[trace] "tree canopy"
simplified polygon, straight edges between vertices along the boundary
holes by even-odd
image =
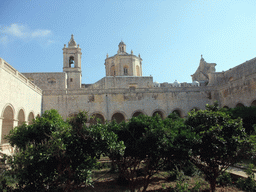
[[[216,102],[213,106],[207,105],[205,110],[193,111],[189,113],[185,123],[187,127],[195,136],[191,143],[191,151],[190,158],[191,162],[197,166],[200,170],[204,172],[206,176],[206,180],[210,182],[211,188],[213,192],[215,190],[216,180],[217,177],[230,166],[237,162],[242,158],[244,158],[245,150],[246,147],[250,147],[247,135],[243,127],[241,118],[234,119],[228,114],[224,112],[219,110]]]

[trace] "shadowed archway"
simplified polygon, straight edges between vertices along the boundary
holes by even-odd
[[[118,123],[122,123],[120,122],[125,121],[125,118],[123,114],[121,113],[116,113],[112,116],[111,120],[113,121],[114,120]]]
[[[13,128],[14,113],[13,109],[9,106],[7,106],[4,111],[3,115],[2,130],[1,140],[1,144],[6,143],[7,143],[7,141],[4,137],[9,134],[10,130],[14,129]]]
[[[104,124],[105,123],[105,119],[104,116],[98,113],[96,113],[92,115],[91,116],[89,121],[90,125],[98,123],[96,122],[99,121],[99,123]]]

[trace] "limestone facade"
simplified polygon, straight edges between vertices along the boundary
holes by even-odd
[[[0,99],[0,143],[5,143],[4,136],[9,133],[10,130],[14,127],[22,124],[23,122],[28,123],[32,123],[32,121],[36,116],[41,114],[42,110],[42,90],[22,74],[20,73],[5,61],[0,58],[0,85],[1,90]]]
[[[185,117],[190,110],[195,109],[204,109],[206,103],[211,104],[217,100],[221,107],[256,106],[256,58],[253,59],[226,71],[220,72],[215,72],[216,63],[207,63],[202,56],[199,63],[199,67],[192,76],[192,83],[181,83],[177,81],[173,83],[163,83],[153,82],[153,77],[149,76],[142,76],[142,60],[140,55],[134,56],[132,50],[129,55],[126,51],[126,45],[121,41],[118,46],[117,54],[111,57],[107,56],[105,62],[106,76],[93,84],[81,84],[81,48],[76,43],[72,34],[67,48],[64,44],[63,53],[63,72],[57,73],[25,73],[21,74],[14,69],[14,72],[8,72],[3,66],[4,60],[0,66],[0,71],[1,85],[5,86],[4,91],[11,95],[7,97],[0,93],[0,122],[5,116],[6,106],[13,106],[13,120],[18,119],[18,111],[24,108],[25,116],[25,121],[28,121],[28,112],[33,111],[34,116],[52,108],[57,109],[64,119],[77,113],[82,110],[88,111],[90,116],[95,116],[103,122],[114,120],[118,122],[129,119],[134,116],[141,114],[152,116],[158,114],[164,118],[174,111],[178,113],[181,117]],[[5,127],[0,124],[1,130],[5,135]],[[24,78],[23,82],[19,79],[17,74]],[[14,97],[15,94],[21,95],[18,97]],[[16,87],[25,87],[21,89]],[[13,126],[18,125],[14,123]]]

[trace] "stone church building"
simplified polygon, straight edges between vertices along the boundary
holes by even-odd
[[[159,114],[163,118],[167,117],[171,112],[177,112],[181,117],[185,117],[190,110],[195,109],[204,109],[207,103],[211,104],[217,100],[221,107],[227,107],[232,108],[238,106],[256,106],[256,57],[226,71],[220,72],[215,72],[216,63],[207,63],[202,56],[198,68],[192,76],[192,83],[180,83],[176,81],[172,83],[161,83],[153,82],[153,76],[143,76],[142,65],[142,58],[131,53],[127,53],[125,44],[122,40],[118,46],[117,54],[111,57],[107,56],[105,60],[105,64],[106,76],[93,84],[81,84],[81,78],[82,74],[81,67],[81,61],[82,51],[72,35],[68,45],[63,47],[63,72],[55,73],[20,73],[4,60],[0,58],[0,85],[1,89],[0,100],[0,144],[4,145],[7,141],[3,138],[14,127],[20,125],[24,122],[29,123],[37,116],[50,109],[57,109],[64,119],[75,114],[81,110],[87,111],[89,115],[100,119],[102,122],[114,120],[118,122],[129,119],[140,114],[151,115]],[[95,119],[91,119],[89,123],[94,123]]]

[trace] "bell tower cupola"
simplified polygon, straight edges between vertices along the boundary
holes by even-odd
[[[121,41],[118,46],[119,47],[118,52],[119,53],[125,53],[126,51],[126,44],[122,41]]]
[[[81,78],[82,74],[81,69],[81,58],[82,52],[81,54],[81,49],[74,39],[74,37],[72,33],[70,41],[68,42],[68,46],[67,48],[65,43],[64,45],[63,52],[63,73],[64,71],[67,75],[67,88],[72,89],[82,88],[81,87]]]

